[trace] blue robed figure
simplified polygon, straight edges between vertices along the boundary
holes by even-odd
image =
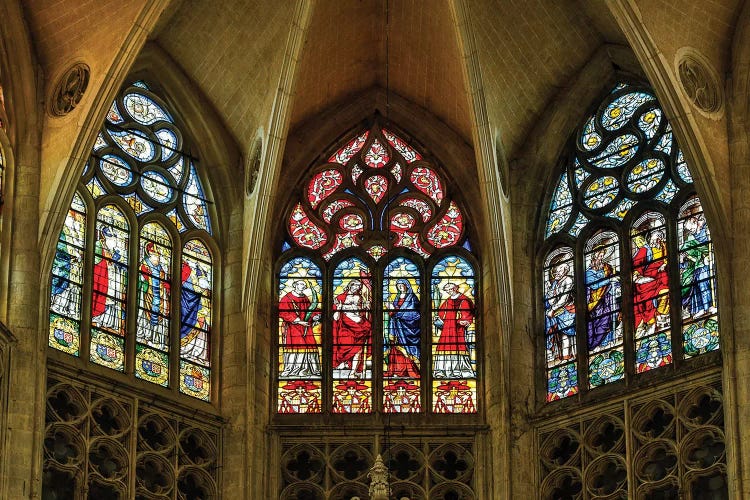
[[[387,366],[384,377],[398,377],[419,378],[419,364],[421,333],[421,323],[420,303],[408,280],[402,278],[397,280],[396,285],[397,292],[391,301],[389,314],[388,333],[384,343]]]

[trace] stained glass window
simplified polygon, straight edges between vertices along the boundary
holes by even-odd
[[[198,174],[197,159],[192,156],[168,106],[143,82],[137,82],[124,88],[112,104],[92,149],[59,237],[52,270],[49,345],[56,349],[142,380],[206,401],[210,401],[211,361],[211,336],[214,265],[210,249],[212,234],[209,202]]]
[[[652,89],[638,84],[618,84],[585,121],[562,160],[562,172],[556,175],[546,218],[542,254],[542,298],[544,317],[544,348],[546,352],[547,401],[560,399],[623,380],[628,383],[640,374],[673,364],[679,370],[690,358],[719,349],[718,310],[716,288],[716,267],[709,229],[686,162]]]
[[[276,407],[279,414],[310,413],[438,413],[471,414],[477,412],[478,377],[477,373],[476,262],[471,253],[463,208],[441,176],[437,166],[391,128],[385,130],[376,124],[369,130],[357,132],[326,157],[328,161],[311,169],[285,217],[285,233],[278,273],[278,337],[276,365]]]

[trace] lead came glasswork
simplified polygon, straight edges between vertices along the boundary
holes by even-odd
[[[635,338],[637,339],[636,348],[636,371],[642,372],[672,363],[671,345],[668,339],[670,334],[670,312],[669,279],[667,265],[667,244],[666,221],[660,213],[647,212],[633,222],[631,232],[632,270]]]
[[[542,280],[545,327],[544,340],[547,364],[547,402],[627,378],[625,360],[629,352],[633,365],[629,373],[638,374],[672,364],[676,357],[690,358],[719,348],[718,314],[714,257],[710,234],[683,152],[676,146],[672,130],[652,91],[642,85],[618,84],[586,121],[575,141],[576,145],[565,158],[547,210]],[[574,308],[575,302],[586,304],[585,329],[565,338],[556,333],[564,326],[575,329]],[[567,314],[550,306],[560,294],[550,294],[560,288],[571,295]],[[622,289],[631,291],[632,312],[622,314]],[[626,248],[630,255],[629,274],[622,276],[620,252]],[[588,368],[588,384],[578,384],[577,370],[582,364]],[[682,333],[682,345],[672,345],[673,328]],[[586,237],[585,244],[571,247],[570,238]],[[582,261],[583,275],[579,276],[572,269],[576,261]],[[586,344],[572,348],[573,340],[586,338]],[[679,250],[676,256],[666,255],[669,247]],[[574,215],[575,220],[567,231],[561,231]],[[676,303],[682,306],[678,315],[672,309]],[[643,134],[631,133],[636,126]],[[680,276],[680,284],[669,277]],[[574,286],[563,286],[571,280]]]
[[[420,381],[421,344],[420,268],[410,260],[399,256],[391,262],[384,271],[383,292],[383,392],[383,408],[386,413],[413,413],[421,411]]]
[[[137,340],[150,346],[163,351],[169,351],[170,296],[172,287],[170,264],[172,260],[172,248],[171,237],[159,223],[152,222],[144,225],[141,231],[139,258],[140,258],[138,281],[139,305],[138,315]]]
[[[466,236],[468,225],[463,210],[428,159],[396,135],[377,126],[359,133],[305,179],[301,199],[293,201],[288,215],[278,277],[282,291],[278,300],[279,340],[277,350],[276,393],[278,414],[319,413],[476,413],[478,388],[477,365],[476,277],[469,256],[472,247]],[[324,190],[317,188],[325,171],[332,171],[342,179],[328,184]],[[422,286],[431,268],[435,271],[427,293]],[[438,265],[433,265],[432,251],[442,250]],[[291,292],[302,305],[289,306]],[[430,326],[431,335],[422,335],[425,327]],[[341,164],[331,169],[330,161]]]
[[[433,410],[437,413],[474,413],[476,409],[476,318],[474,290],[475,281],[473,268],[467,261],[457,256],[450,256],[442,259],[433,268],[431,281],[432,315],[433,391]]]
[[[638,149],[638,140],[636,136],[631,134],[626,134],[615,139],[608,144],[602,153],[590,160],[592,164],[600,168],[617,168],[623,165],[635,155]]]
[[[94,249],[91,319],[92,326],[120,336],[125,334],[126,305],[127,297],[129,232],[129,225],[121,210],[112,204],[102,207],[97,215]]]
[[[627,175],[627,185],[630,190],[635,193],[643,193],[655,187],[661,179],[665,170],[665,166],[662,160],[654,158],[649,158],[638,163]]]
[[[560,231],[567,223],[570,218],[572,211],[572,197],[571,192],[568,186],[567,171],[561,175],[552,199],[550,210],[551,214],[547,222],[546,234],[547,236]]]
[[[592,209],[599,209],[605,207],[613,202],[618,192],[619,184],[616,178],[609,176],[605,176],[594,180],[589,184],[584,196],[585,204]]]
[[[577,369],[575,362],[577,351],[577,344],[575,326],[576,315],[575,302],[575,272],[573,252],[569,247],[561,247],[552,251],[545,260],[544,269],[544,298],[547,375],[547,401],[568,397],[578,392]]]
[[[310,259],[303,257],[295,257],[285,263],[280,272],[278,303],[279,313],[278,405],[277,410],[281,413],[320,413],[322,405],[320,381],[322,377],[321,345],[322,323],[322,275],[320,269]]]
[[[655,99],[652,95],[642,92],[631,92],[623,95],[615,99],[603,112],[600,120],[602,125],[606,130],[611,131],[618,130],[630,120],[640,106]]]
[[[589,365],[589,380],[592,387],[616,381],[624,377],[622,316],[621,311],[620,263],[618,235],[608,230],[597,233],[588,240],[585,247],[585,277],[587,312],[587,347],[590,354]]]
[[[153,100],[140,93],[131,93],[126,95],[123,99],[125,106],[129,113],[135,120],[144,125],[150,125],[159,120],[172,121],[168,114]]]
[[[59,236],[51,272],[50,322],[48,343],[52,347],[75,356],[79,356],[82,288],[86,226],[86,208],[80,195],[76,193],[74,197]]]
[[[365,156],[365,163],[372,168],[380,168],[386,165],[390,159],[390,156],[384,146],[383,146],[376,138]]]
[[[324,200],[333,193],[338,186],[342,184],[342,174],[336,169],[327,169],[316,174],[310,182],[308,188],[308,201],[314,209]]]
[[[333,288],[332,324],[333,340],[333,393],[332,412],[337,413],[370,413],[372,409],[372,357],[372,300],[373,294],[370,270],[364,262],[357,258],[351,258],[341,262],[334,271]]]
[[[108,134],[123,151],[132,157],[142,162],[147,162],[155,158],[156,150],[152,142],[145,137],[145,133],[138,130],[129,131],[113,130],[107,129]]]
[[[117,186],[127,186],[132,182],[133,176],[130,166],[121,158],[114,155],[109,154],[101,156],[100,165],[101,171],[105,176],[108,179]]]
[[[696,195],[681,205],[678,222],[678,231],[680,281],[681,313],[683,320],[683,340],[686,357],[691,357],[719,348],[719,333],[718,329],[716,280],[715,276],[716,268],[711,236],[700,201]]]

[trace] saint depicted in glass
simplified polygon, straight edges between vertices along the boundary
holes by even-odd
[[[573,255],[569,247],[554,249],[548,256],[545,265],[545,324],[547,356],[547,371],[548,389],[547,400],[559,399],[577,393],[577,370],[576,363],[577,345],[575,325],[576,316],[574,268]]]
[[[332,324],[333,356],[332,362],[333,372],[333,393],[332,412],[337,413],[369,413],[372,409],[372,312],[372,290],[369,267],[358,258],[351,258],[341,262],[334,271],[332,312],[331,317]]]
[[[672,364],[675,358],[683,359],[719,349],[715,269],[710,233],[683,153],[679,148],[670,125],[652,90],[644,85],[623,83],[616,85],[584,123],[562,160],[563,171],[554,173],[555,182],[543,227],[544,246],[543,299],[548,401],[560,399],[606,384],[629,379],[638,374]],[[554,261],[556,248],[567,248],[569,265]],[[588,386],[578,387],[578,372],[584,369],[588,372]],[[672,345],[673,329],[682,329],[682,346]],[[585,321],[575,314],[575,304],[586,304]],[[627,307],[623,315],[623,290],[628,290]],[[567,340],[557,333],[567,328],[571,333]],[[584,274],[577,276],[572,270],[580,264]],[[578,339],[577,348],[571,349],[573,339]],[[679,251],[676,257],[668,255],[670,251]],[[631,257],[623,264],[621,255]],[[630,272],[621,274],[621,265]]]
[[[129,228],[128,223],[120,210],[112,205],[107,205],[100,210],[97,216],[96,235],[94,246],[93,286],[91,320],[93,326],[120,335],[124,335],[124,330],[128,253],[128,238]]]
[[[474,287],[473,267],[463,258],[456,256],[447,256],[437,263],[432,271],[432,317],[433,329],[432,348],[433,358],[432,363],[433,379],[433,411],[444,413],[475,412],[476,384],[475,306],[473,301]],[[446,393],[444,388],[449,386],[450,390]],[[438,380],[446,381],[438,384]]]
[[[292,290],[286,293],[279,301],[279,316],[282,322],[282,339],[284,347],[283,362],[284,369],[280,374],[280,378],[315,378],[321,376],[321,368],[318,344],[313,330],[320,322],[319,299],[305,280],[299,279],[291,283]]]
[[[154,222],[146,225],[142,231],[139,273],[138,278],[139,301],[138,330],[137,338],[139,342],[147,343],[153,347],[164,351],[168,350],[171,282],[171,275],[169,265],[171,261],[171,246],[170,237],[162,227]]]

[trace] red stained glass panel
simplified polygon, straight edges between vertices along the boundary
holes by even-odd
[[[443,248],[457,244],[463,233],[463,217],[460,210],[452,200],[448,210],[438,223],[433,226],[428,232],[427,239],[431,244],[437,248]]]
[[[328,169],[318,173],[313,177],[308,186],[307,196],[311,206],[315,208],[324,200],[331,195],[342,182],[343,178],[342,174],[336,169]]]
[[[428,221],[432,215],[432,211],[428,203],[422,200],[414,198],[407,198],[409,199],[402,200],[399,205],[412,208],[418,211],[421,215],[424,222]]]
[[[332,220],[334,215],[343,209],[349,207],[354,206],[354,203],[350,201],[345,199],[335,200],[328,204],[322,214],[323,219],[326,223],[330,223]]]
[[[346,164],[356,153],[360,151],[369,135],[369,131],[365,131],[365,132],[353,139],[347,145],[340,149],[328,159],[328,162],[336,162],[342,164]]]
[[[386,193],[388,188],[388,180],[383,176],[377,174],[366,179],[364,183],[365,190],[375,203],[378,203],[382,200]]]
[[[312,249],[317,249],[323,246],[327,241],[327,237],[324,231],[309,219],[309,217],[300,203],[297,203],[290,216],[289,223],[289,232],[296,243],[301,246]]]
[[[421,160],[422,156],[416,151],[408,145],[399,137],[383,128],[382,130],[383,134],[386,139],[391,145],[395,149],[401,154],[408,163],[411,163],[417,160]]]
[[[431,169],[427,167],[418,167],[413,169],[410,175],[410,180],[417,189],[425,194],[435,201],[436,204],[440,205],[444,197],[444,191],[442,183],[436,173]]]
[[[390,159],[390,157],[385,147],[384,147],[376,138],[365,156],[365,161],[370,168],[381,168],[387,164]]]

